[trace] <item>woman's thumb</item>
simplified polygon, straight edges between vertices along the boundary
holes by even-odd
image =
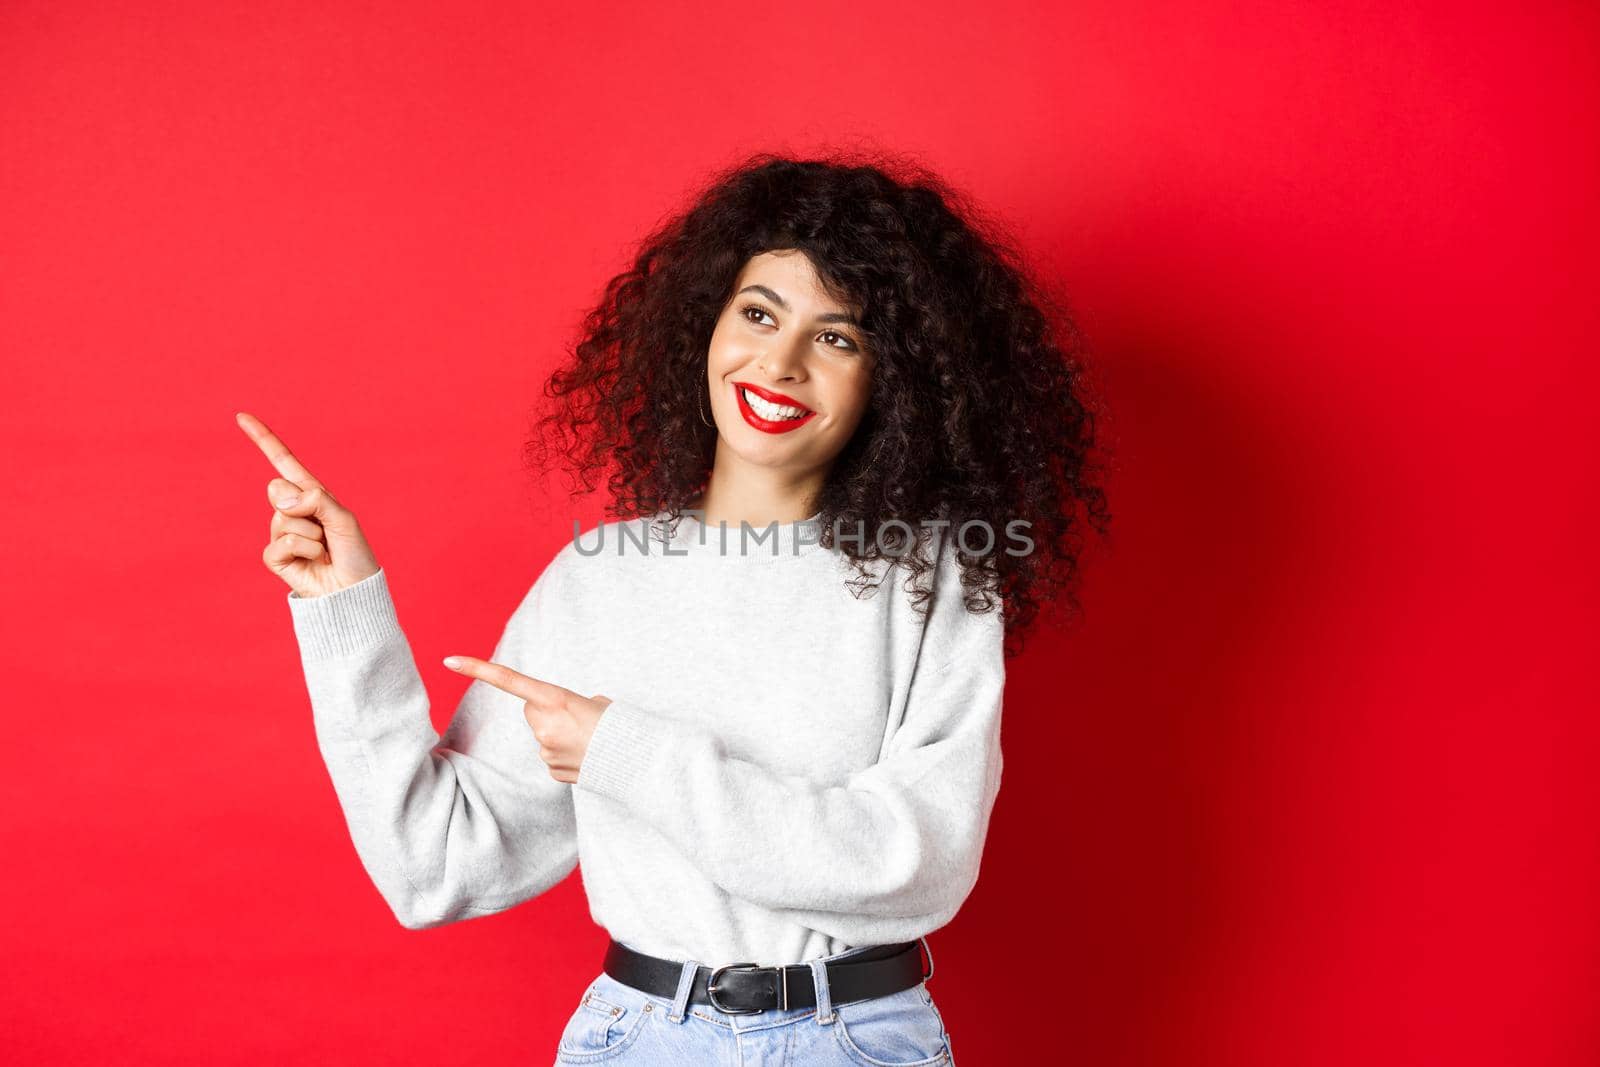
[[[352,513],[341,505],[326,489],[319,485],[301,491],[293,504],[286,504],[283,497],[278,502],[279,510],[287,515],[311,518],[318,522],[330,538],[359,537],[359,528]],[[286,493],[285,497],[295,496],[293,493]]]

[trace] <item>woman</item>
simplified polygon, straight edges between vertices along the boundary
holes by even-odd
[[[361,862],[403,926],[423,928],[499,912],[544,892],[582,863],[592,918],[612,935],[600,972],[582,996],[560,1039],[557,1062],[949,1064],[952,1044],[926,985],[933,963],[924,936],[951,920],[974,886],[1002,767],[999,733],[1005,666],[1044,597],[1058,593],[1070,606],[1082,525],[1105,531],[1107,515],[1093,460],[1095,418],[1062,314],[1053,326],[1026,275],[949,188],[928,173],[760,155],[724,173],[686,210],[648,237],[632,269],[611,281],[573,356],[545,387],[552,404],[525,452],[541,478],[555,454],[583,476],[607,471],[614,520],[575,535],[544,568],[510,619],[490,661],[452,656],[446,664],[474,678],[442,737],[431,728],[428,699],[380,568],[356,521],[257,419],[239,420],[279,469],[266,565],[286,581],[318,738]]]

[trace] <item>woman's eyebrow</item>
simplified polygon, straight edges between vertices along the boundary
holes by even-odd
[[[786,301],[777,293],[771,289],[761,284],[751,284],[740,290],[740,294],[753,291],[757,292],[765,296],[786,311],[792,310]],[[835,312],[816,315],[816,320],[820,322],[839,322],[859,326],[855,318],[848,314]]]

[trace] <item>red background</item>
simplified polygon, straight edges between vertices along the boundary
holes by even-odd
[[[420,933],[396,925],[359,866],[316,749],[282,584],[262,567],[270,468],[232,419],[241,408],[263,417],[360,517],[388,571],[442,728],[465,685],[437,663],[448,652],[485,655],[534,573],[571,532],[561,480],[529,486],[516,453],[536,390],[632,241],[694,190],[707,170],[752,150],[872,144],[916,153],[1011,222],[1025,252],[1076,307],[1102,369],[1120,443],[1115,544],[1092,560],[1082,626],[1042,637],[1011,667],[1006,772],[979,887],[955,922],[934,935],[935,991],[961,1063],[1226,1064],[1592,1063],[1600,1056],[1594,678],[1595,474],[1597,16],[1582,5],[1069,4],[766,5],[624,6],[12,3],[0,7],[0,349],[4,356],[6,725],[0,1051],[13,1062],[545,1062],[602,949],[577,877],[512,912]]]

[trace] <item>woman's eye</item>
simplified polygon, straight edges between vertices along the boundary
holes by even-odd
[[[759,305],[746,305],[740,309],[741,315],[754,324],[766,325],[760,318],[772,319],[772,315]],[[847,336],[829,329],[818,336],[826,338],[834,338],[845,343],[841,346],[832,341],[827,342],[830,347],[841,347],[847,350],[854,350],[857,346]],[[751,313],[758,317],[752,319]],[[771,324],[777,325],[774,319]]]
[[[771,316],[763,309],[755,305],[750,305],[741,309],[741,314],[745,316],[749,321],[759,322],[759,320],[749,320],[749,313],[753,311],[758,315],[765,316],[771,319]]]

